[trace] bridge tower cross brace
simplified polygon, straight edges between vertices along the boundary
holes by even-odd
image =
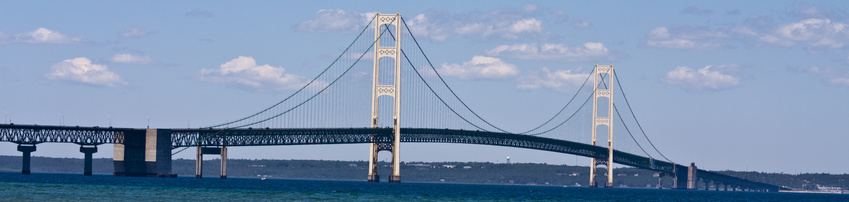
[[[368,182],[379,182],[379,175],[377,174],[378,152],[384,150],[392,151],[392,173],[389,179],[389,183],[400,183],[400,177],[400,88],[401,66],[400,62],[401,46],[401,17],[400,12],[393,14],[382,14],[378,11],[376,19],[375,33],[373,82],[372,101],[371,128],[377,128],[378,121],[379,97],[384,96],[389,96],[393,97],[394,104],[393,121],[393,138],[391,143],[370,143],[370,150],[369,167]],[[394,61],[393,67],[386,68],[394,68],[394,78],[392,84],[380,84],[380,58],[392,58]],[[383,27],[390,28],[387,24],[394,26],[394,44],[380,44],[387,38],[392,39],[388,32],[381,32]],[[373,142],[378,137],[375,133],[372,137]]]
[[[613,84],[612,79],[614,75],[613,65],[601,66],[595,64],[593,77],[594,85],[593,114],[592,135],[592,145],[597,145],[597,134],[598,126],[604,125],[607,126],[608,131],[607,132],[608,136],[607,140],[608,144],[608,159],[604,160],[593,158],[591,158],[590,173],[590,178],[589,187],[596,187],[597,166],[606,164],[607,170],[607,181],[605,187],[613,187],[613,144],[613,128],[612,119],[614,110],[613,105]],[[600,117],[598,113],[598,102],[601,97],[607,98],[607,115]],[[600,79],[605,84],[600,83]]]

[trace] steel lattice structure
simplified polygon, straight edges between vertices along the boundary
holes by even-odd
[[[11,142],[19,144],[36,144],[49,142],[54,143],[72,143],[82,145],[93,145],[122,143],[125,132],[135,129],[104,128],[94,127],[81,127],[77,126],[73,127],[61,126],[18,125],[9,124],[11,125],[0,125],[0,142]]]
[[[284,145],[339,144],[378,143],[391,147],[393,140],[393,128],[317,128],[315,129],[171,129],[172,148],[204,146],[261,146]],[[539,150],[570,154],[601,159],[609,157],[607,148],[563,140],[527,135],[493,132],[443,129],[401,128],[401,142],[420,143],[450,143],[504,146]],[[125,134],[132,132],[142,132],[146,129],[52,126],[24,125],[8,125],[0,124],[0,142],[11,142],[19,144],[60,143],[72,143],[82,145],[123,144]],[[687,170],[687,167],[669,162],[660,161],[620,151],[614,150],[614,163],[667,173],[675,173],[675,168]],[[777,186],[747,180],[714,172],[698,169],[699,178],[745,187],[778,190]]]
[[[247,146],[280,145],[331,144],[378,143],[392,143],[392,128],[327,128],[325,129],[176,129],[171,130],[172,148],[199,146]],[[473,131],[445,129],[401,128],[401,142],[422,143],[450,143],[473,144],[503,146],[532,149],[606,159],[608,155],[607,148],[563,140],[533,136],[495,132]],[[665,172],[673,172],[674,164],[656,160],[616,150],[614,154],[614,163]]]

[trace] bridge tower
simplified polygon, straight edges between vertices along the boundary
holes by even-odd
[[[401,17],[400,12],[393,14],[382,14],[378,12],[376,17],[375,36],[372,102],[371,127],[378,128],[378,121],[379,97],[384,96],[392,96],[394,103],[393,122],[393,137],[391,143],[370,143],[370,150],[368,182],[379,182],[379,176],[377,173],[378,151],[390,151],[392,154],[392,173],[389,179],[390,183],[400,183],[400,134],[400,77],[401,67],[400,62],[401,46]],[[384,68],[394,68],[393,74],[394,78],[391,83],[381,83],[380,75],[381,61],[384,58],[391,58],[395,63]],[[376,133],[372,137],[373,142],[379,138]],[[391,29],[395,29],[384,32],[381,29]],[[389,32],[392,32],[393,38]]]
[[[598,127],[603,125],[607,127],[607,132],[608,136],[607,140],[608,144],[608,160],[592,158],[590,168],[590,178],[589,187],[597,187],[596,180],[597,171],[596,170],[598,165],[606,165],[607,169],[607,182],[605,187],[613,187],[613,144],[613,126],[612,122],[613,110],[613,84],[612,79],[614,76],[613,65],[601,66],[595,64],[593,77],[594,85],[594,89],[592,131],[592,145],[597,145],[597,133]],[[599,98],[607,98],[607,112],[606,116],[599,116],[598,110]]]

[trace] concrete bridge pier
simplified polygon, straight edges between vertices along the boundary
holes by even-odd
[[[698,185],[697,168],[694,163],[690,163],[692,164],[688,167],[687,178],[687,189],[692,190],[696,190],[699,188]]]
[[[227,147],[197,147],[198,151],[196,161],[196,178],[202,178],[202,170],[203,155],[206,154],[216,155],[220,155],[221,159],[221,170],[220,179],[227,179],[226,173],[227,153]]]
[[[673,170],[673,176],[674,174],[673,180],[673,184],[672,188],[675,189],[687,189],[688,179],[688,171],[687,173],[688,168],[684,166],[680,166],[676,165]]]
[[[203,152],[202,147],[197,147],[196,166],[196,178],[202,178],[202,168],[203,156]]]
[[[22,156],[22,174],[28,175],[31,173],[30,166],[31,157],[31,153],[36,151],[36,147],[35,144],[20,144],[17,146],[17,150],[23,153]]]
[[[97,146],[95,145],[81,145],[80,148],[80,152],[84,153],[84,175],[87,176],[91,176],[92,174],[92,155],[97,152]]]
[[[113,151],[114,175],[119,176],[137,176],[160,177],[177,177],[171,171],[171,152],[172,148],[171,133],[170,129],[136,129],[121,132],[116,134],[116,138],[124,140],[122,144],[114,144]]]
[[[658,178],[658,182],[657,187],[658,189],[662,189],[662,184],[663,178],[665,174],[660,174]]]

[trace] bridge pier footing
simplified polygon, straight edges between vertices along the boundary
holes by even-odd
[[[400,177],[400,175],[392,175],[391,177],[390,175],[389,183],[399,183],[401,182]]]
[[[369,174],[368,177],[367,181],[370,182],[379,182],[379,177],[380,179],[379,175],[373,174]]]
[[[30,166],[31,157],[31,153],[36,151],[36,147],[35,144],[20,144],[16,147],[18,151],[22,152],[22,168],[21,172],[25,175],[29,175],[31,173]]]
[[[84,175],[87,176],[91,176],[92,174],[92,159],[93,153],[97,153],[97,146],[95,145],[81,145],[80,148],[80,152],[84,153]]]

